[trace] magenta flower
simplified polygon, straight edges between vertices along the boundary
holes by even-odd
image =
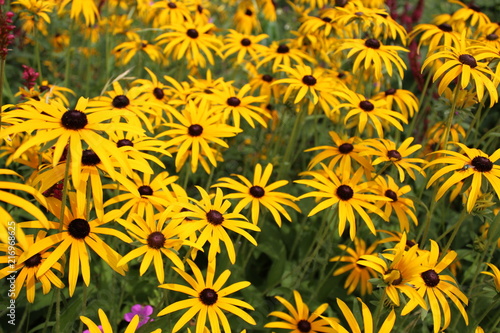
[[[144,306],[140,304],[136,304],[131,307],[131,312],[127,313],[124,315],[124,319],[128,322],[132,320],[135,315],[138,315],[140,319],[138,326],[139,327],[151,321],[153,321],[154,320],[149,317],[152,315],[153,311],[153,307],[149,305]]]

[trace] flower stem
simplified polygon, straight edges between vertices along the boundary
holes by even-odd
[[[387,295],[387,292],[385,288],[384,289],[384,290],[378,304],[375,312],[374,321],[374,327],[377,328],[379,323],[382,312],[382,310],[384,307],[384,303],[386,299]]]
[[[284,174],[290,167],[291,163],[290,158],[291,160],[291,155],[293,151],[296,147],[296,142],[300,127],[301,127],[302,123],[304,117],[307,112],[308,111],[302,108],[296,116],[292,131],[289,138],[288,143],[283,160],[280,164],[278,175],[278,179],[282,179]]]
[[[454,227],[453,232],[444,248],[442,250],[441,255],[439,259],[439,262],[446,255],[449,249],[459,230],[463,222],[468,216],[466,209],[464,207],[458,221],[455,223]]]
[[[446,121],[445,130],[441,144],[441,149],[446,149],[446,146],[448,142],[449,137],[452,124],[453,117],[457,107],[458,94],[460,85],[457,83],[453,91],[452,98],[453,99],[451,109],[448,115],[448,117]],[[458,83],[459,81],[460,83],[461,74],[458,78]]]

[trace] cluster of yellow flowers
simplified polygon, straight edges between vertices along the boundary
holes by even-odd
[[[161,317],[187,309],[177,320],[164,325],[174,333],[194,324],[197,332],[235,332],[229,312],[248,324],[297,332],[349,332],[383,332],[427,324],[435,332],[457,329],[459,319],[474,330],[499,302],[486,309],[466,310],[480,276],[492,275],[498,293],[500,273],[493,260],[498,238],[500,179],[498,124],[484,124],[499,117],[489,112],[497,107],[500,78],[500,27],[476,6],[450,0],[455,12],[436,16],[432,24],[418,24],[409,31],[394,19],[383,0],[301,0],[296,2],[179,0],[15,0],[11,5],[25,34],[19,43],[34,48],[34,65],[40,73],[40,85],[20,87],[10,104],[1,105],[0,122],[0,190],[0,264],[0,280],[17,271],[14,300],[24,287],[27,301],[34,304],[39,283],[43,293],[67,291],[69,297],[86,292],[101,266],[94,268],[98,258],[117,273],[151,281],[148,270],[153,265],[159,288],[186,294],[188,299],[157,297],[155,316]],[[231,278],[255,280],[244,273],[258,254],[268,252],[282,262],[293,261],[296,267],[279,276],[279,283],[253,287],[252,292],[272,296],[290,312],[272,311],[268,314],[281,320],[258,324],[250,312],[255,307],[231,294],[250,289],[251,281],[241,281],[226,285]],[[466,277],[469,290],[464,294],[456,281],[460,252],[451,249],[464,222],[476,216],[483,221],[482,244]],[[345,292],[330,292],[340,311],[323,302],[312,313],[301,295],[308,291],[314,303],[327,279],[349,273],[344,284]],[[281,239],[262,241],[268,248],[258,253],[261,235],[275,228],[293,241],[286,247]],[[71,73],[75,49],[80,55],[86,74]],[[331,263],[331,273],[315,266],[325,248]],[[103,331],[113,332],[113,326],[102,309],[98,309]],[[366,299],[377,289],[378,304],[374,317]],[[341,296],[360,292],[356,307],[349,307]],[[48,58],[50,53],[66,59],[64,75],[56,70],[58,60]],[[92,333],[100,330],[82,311],[79,317]],[[136,315],[125,332],[133,332],[144,324]],[[411,75],[427,79],[417,94],[417,82],[407,81]],[[308,233],[314,234],[305,250],[297,249]],[[279,295],[285,290],[295,298],[295,306]],[[360,303],[363,322],[362,331],[356,319]],[[72,26],[66,29],[56,23],[65,17]],[[59,313],[55,314],[55,330],[61,329]],[[494,271],[479,273],[484,262]],[[319,274],[303,282],[310,269]],[[162,330],[152,322],[146,324],[155,332]],[[421,67],[414,60],[425,51]],[[449,204],[439,201],[449,191]],[[461,315],[453,316],[452,302]],[[292,223],[281,229],[283,218]],[[343,322],[331,315],[343,313]],[[418,320],[405,322],[410,313]],[[405,53],[411,56],[408,68]],[[447,220],[459,215],[456,223]]]

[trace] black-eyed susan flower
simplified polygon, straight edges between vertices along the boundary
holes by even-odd
[[[12,257],[18,258],[37,242],[41,241],[46,235],[46,231],[38,231],[36,238],[32,235],[25,235],[22,229],[18,228],[15,232],[17,242],[16,246],[7,245],[14,242],[0,243],[0,251],[10,255],[0,256],[0,263],[4,264],[13,264],[7,266],[0,270],[0,280],[13,273],[17,273],[14,291],[13,296],[15,300],[24,286],[26,290],[26,297],[29,303],[33,303],[35,299],[37,282],[41,282],[42,286],[43,294],[47,294],[51,289],[53,285],[58,288],[63,288],[64,285],[57,275],[50,269],[40,276],[37,276],[38,269],[51,253],[50,248],[46,248],[35,254],[22,263],[12,263]],[[57,261],[52,264],[51,268],[63,274],[62,265]]]
[[[432,140],[439,142],[441,138],[442,138],[446,131],[446,122],[436,122],[428,131],[426,135]],[[466,130],[458,123],[454,123],[456,124],[452,124],[449,130],[449,135],[452,142],[459,142],[464,139],[465,139],[466,135]]]
[[[115,210],[105,213],[103,220],[97,219],[89,221],[85,215],[85,205],[80,204],[70,196],[71,209],[65,209],[62,224],[62,230],[59,222],[49,222],[50,229],[58,232],[37,241],[26,251],[19,258],[18,263],[21,264],[28,260],[35,255],[51,247],[56,247],[38,268],[36,275],[38,279],[52,268],[65,253],[70,249],[69,260],[68,258],[69,268],[68,278],[69,292],[70,297],[74,293],[80,272],[85,285],[89,286],[91,276],[89,252],[87,246],[91,249],[114,270],[124,276],[127,266],[118,267],[117,264],[121,257],[118,253],[99,237],[99,235],[111,235],[118,238],[127,243],[133,242],[128,236],[115,229],[101,226],[121,216],[121,211]],[[30,222],[23,222],[18,225],[24,228],[39,228],[43,226],[39,221],[32,221]],[[59,212],[53,212],[53,214],[59,214]]]
[[[290,43],[282,42],[275,42],[277,41],[271,43],[270,47],[263,54],[263,59],[257,64],[257,68],[259,68],[265,64],[272,63],[272,71],[277,72],[279,65],[284,65],[290,67],[295,64],[296,65],[304,65],[304,60],[314,64],[314,58],[297,48],[293,47]]]
[[[294,104],[298,103],[305,98],[309,100],[315,105],[319,102],[323,109],[327,110],[331,109],[330,105],[338,104],[337,100],[334,96],[334,82],[333,78],[329,77],[321,67],[317,67],[313,69],[311,67],[298,65],[293,68],[288,66],[281,65],[280,69],[288,75],[288,78],[280,79],[274,82],[273,84],[287,84],[287,88],[284,95],[283,100],[284,101],[288,100],[292,92],[297,91],[296,95],[294,99]]]
[[[438,93],[441,95],[451,82],[458,78],[458,84],[461,89],[466,89],[472,81],[479,100],[483,98],[485,88],[489,93],[491,106],[498,101],[498,93],[493,81],[495,74],[488,66],[491,59],[500,58],[500,55],[495,50],[479,44],[468,41],[463,31],[459,43],[455,46],[446,47],[426,58],[422,65],[422,70],[439,59],[445,59],[444,64],[437,69],[433,76],[433,82],[442,77],[438,87]]]
[[[136,128],[142,128],[144,124],[150,132],[153,132],[152,124],[147,115],[150,114],[154,116],[155,112],[150,106],[143,96],[143,91],[137,87],[133,87],[125,91],[117,80],[112,83],[113,90],[112,90],[106,92],[107,96],[100,96],[92,99],[88,102],[89,112],[106,111],[105,114],[111,116],[112,121],[118,123],[122,118],[131,125]]]
[[[376,273],[371,267],[356,264],[362,255],[373,254],[378,244],[374,243],[368,247],[366,243],[363,239],[356,237],[353,242],[354,246],[352,248],[342,244],[338,246],[343,253],[339,256],[335,256],[330,259],[331,262],[338,262],[338,261],[347,263],[347,264],[337,269],[333,272],[333,276],[337,276],[349,272],[349,274],[345,281],[344,288],[347,289],[347,294],[351,294],[359,286],[361,290],[361,294],[363,297],[366,293],[371,294],[373,290],[373,285],[368,281],[372,278],[376,277]]]
[[[253,182],[241,175],[231,175],[239,178],[240,182],[228,177],[224,177],[220,178],[217,184],[212,185],[212,187],[219,187],[228,188],[238,192],[236,193],[226,194],[224,198],[231,199],[240,199],[239,203],[235,206],[234,211],[239,212],[249,204],[251,203],[251,211],[252,221],[256,226],[258,223],[260,209],[261,205],[270,211],[276,223],[281,226],[281,220],[280,213],[289,221],[291,221],[291,217],[282,205],[288,206],[300,212],[300,208],[292,201],[298,200],[295,197],[287,193],[274,191],[277,189],[289,183],[285,180],[280,180],[267,185],[272,174],[273,168],[273,164],[268,164],[263,173],[261,164],[257,164],[255,167]]]
[[[497,292],[500,293],[500,271],[496,265],[490,263],[486,263],[486,266],[487,264],[490,269],[491,267],[492,272],[484,271],[480,272],[483,274],[493,277],[494,281],[494,285]]]
[[[100,325],[95,324],[90,318],[83,316],[79,317],[82,322],[88,327],[88,330],[83,331],[83,333],[112,333],[114,332],[111,324],[105,312],[100,308],[98,310],[98,314],[100,322]],[[131,320],[125,329],[124,333],[134,333],[138,329],[139,325],[141,319],[139,315],[135,315]],[[150,333],[161,333],[163,329],[159,328]]]
[[[419,278],[415,279],[413,283],[419,294],[426,299],[433,317],[434,333],[446,330],[451,321],[451,312],[447,297],[451,300],[459,310],[465,321],[468,326],[468,317],[465,309],[462,303],[468,304],[467,296],[457,287],[457,283],[453,277],[442,273],[455,259],[458,254],[454,251],[450,251],[440,260],[438,260],[440,253],[438,244],[434,241],[430,239],[431,247],[428,253],[423,255],[428,259],[422,263],[427,270],[421,273]],[[406,314],[417,306],[417,301],[410,300],[403,310]]]
[[[381,100],[368,99],[362,95],[349,90],[344,90],[344,92],[339,96],[348,102],[339,104],[335,108],[347,108],[348,111],[344,118],[344,123],[351,127],[358,126],[358,130],[362,133],[367,125],[368,124],[374,127],[379,137],[383,139],[384,134],[383,127],[383,123],[387,123],[399,130],[403,132],[403,128],[400,122],[407,123],[407,118],[399,112],[393,111],[387,108],[385,101]],[[351,120],[354,116],[356,119]]]
[[[222,58],[220,50],[222,43],[216,36],[210,33],[210,30],[214,28],[214,24],[210,23],[200,26],[198,26],[193,23],[187,21],[185,22],[167,26],[166,29],[171,30],[160,35],[156,38],[157,45],[161,45],[166,44],[164,51],[167,56],[172,55],[174,59],[179,60],[185,57],[195,65],[205,68],[207,60],[213,66],[214,60],[213,52]]]
[[[229,28],[229,34],[225,38],[224,42],[224,46],[221,48],[221,52],[224,53],[224,58],[227,59],[231,55],[236,54],[236,63],[241,64],[245,60],[252,60],[253,62],[257,62],[260,55],[266,50],[266,46],[258,43],[265,39],[269,36],[266,34],[260,34],[255,36],[247,34],[243,34]]]
[[[304,176],[312,176],[313,179],[296,180],[295,182],[315,188],[317,190],[301,195],[299,199],[310,197],[321,199],[325,199],[320,202],[309,212],[308,216],[312,216],[323,210],[332,207],[337,211],[339,220],[338,227],[339,235],[343,234],[347,221],[350,227],[350,234],[351,240],[355,238],[357,226],[355,212],[359,214],[371,232],[376,233],[372,219],[366,210],[370,213],[374,213],[385,219],[386,218],[383,212],[372,203],[378,200],[387,201],[392,199],[373,194],[374,190],[366,183],[361,181],[364,172],[363,168],[359,168],[353,175],[348,171],[343,171],[340,178],[323,164],[321,164],[323,172],[313,171],[308,171],[303,173]]]
[[[298,291],[294,290],[293,293],[296,305],[295,307],[285,299],[279,296],[275,296],[276,299],[286,307],[290,314],[279,311],[274,311],[269,314],[269,316],[273,316],[285,321],[277,321],[268,323],[263,327],[270,328],[277,328],[289,330],[290,333],[299,333],[303,332],[316,333],[321,332],[332,333],[337,332],[330,327],[329,326],[329,322],[321,316],[326,310],[328,307],[328,303],[323,303],[310,313],[308,305],[304,303],[300,294]],[[333,317],[328,319],[334,321]]]
[[[255,31],[261,30],[260,21],[257,16],[258,12],[258,8],[254,6],[252,1],[241,1],[234,15],[233,21],[236,27],[236,30],[244,34],[250,34]]]
[[[22,30],[32,34],[36,30],[47,36],[47,24],[51,22],[49,14],[53,12],[52,11],[56,5],[56,3],[50,1],[34,0],[17,0],[12,2],[14,9],[21,8],[20,18],[22,22]],[[16,5],[22,6],[18,8]]]
[[[408,119],[414,116],[414,114],[418,112],[419,108],[419,103],[418,99],[410,90],[390,88],[382,92],[379,93],[372,98],[375,100],[385,100],[387,109],[393,110],[397,107],[404,117]]]
[[[415,207],[412,199],[401,197],[411,191],[411,185],[405,185],[401,187],[398,186],[392,177],[387,176],[387,180],[383,176],[379,176],[374,179],[378,186],[378,193],[391,199],[391,201],[377,202],[376,204],[379,208],[384,209],[384,212],[387,218],[391,217],[393,210],[395,213],[400,225],[400,230],[403,231],[409,232],[410,228],[410,220],[416,225],[418,225],[418,220],[415,214]]]
[[[433,160],[426,165],[426,168],[439,164],[447,164],[444,167],[434,172],[428,182],[427,189],[440,178],[451,172],[452,173],[441,186],[437,192],[435,200],[439,200],[446,192],[450,187],[467,178],[472,176],[471,190],[467,202],[467,211],[471,212],[480,194],[480,190],[484,179],[492,186],[498,197],[500,197],[500,166],[494,164],[500,157],[500,149],[498,149],[490,156],[478,149],[468,147],[460,143],[454,143],[464,152],[464,154],[449,150],[441,150],[434,152],[437,154],[446,154],[446,156]]]
[[[168,172],[161,172],[152,179],[152,175],[146,173],[141,177],[135,173],[132,174],[132,181],[122,182],[117,186],[114,184],[104,185],[103,188],[108,189],[117,189],[123,193],[118,194],[108,200],[103,206],[106,207],[114,204],[121,203],[120,210],[124,213],[129,211],[129,220],[135,214],[144,217],[148,212],[150,216],[154,214],[154,207],[159,212],[163,211],[176,200],[167,187],[176,181],[178,177],[169,175]]]
[[[10,111],[13,117],[24,119],[23,123],[16,124],[2,131],[0,137],[22,132],[37,130],[35,134],[18,148],[12,158],[18,157],[30,147],[53,141],[55,148],[52,163],[54,168],[60,160],[65,148],[69,144],[69,150],[73,182],[77,187],[80,182],[82,161],[82,141],[89,146],[97,155],[112,176],[114,168],[110,156],[113,155],[121,161],[125,170],[129,170],[124,157],[114,144],[101,134],[101,130],[105,132],[114,129],[119,129],[140,134],[144,132],[141,127],[135,128],[127,124],[109,123],[104,122],[114,117],[112,113],[95,112],[90,114],[87,108],[88,99],[81,97],[74,108],[69,110],[58,102],[52,101],[48,104],[38,101],[32,101],[22,104],[21,108]]]
[[[140,38],[139,36],[133,35],[132,39],[128,41],[118,44],[112,51],[116,58],[119,64],[123,65],[127,65],[138,53],[142,52],[150,58],[153,62],[157,63],[161,63],[163,59],[163,54],[160,48],[156,45],[152,44],[146,40]]]
[[[191,156],[191,169],[193,173],[197,170],[200,154],[205,154],[213,166],[217,166],[216,157],[208,143],[214,143],[223,147],[228,148],[227,143],[220,138],[231,137],[242,131],[240,128],[221,123],[223,114],[215,111],[204,101],[197,106],[193,101],[189,101],[182,113],[173,110],[171,115],[180,123],[170,123],[166,124],[170,129],[158,135],[158,137],[167,136],[172,137],[168,142],[168,146],[178,146],[175,162],[176,167],[179,168],[190,152]]]
[[[420,24],[415,26],[410,33],[409,36],[410,39],[415,39],[421,33],[420,39],[418,45],[418,49],[419,51],[422,45],[428,45],[428,53],[430,54],[434,52],[440,48],[438,47],[445,46],[450,47],[459,44],[460,37],[460,33],[453,29],[453,25],[446,23],[439,24]]]
[[[402,47],[394,45],[385,45],[377,39],[373,38],[369,38],[365,39],[349,39],[343,40],[342,44],[338,48],[337,52],[348,49],[350,50],[347,55],[347,59],[357,55],[353,63],[352,72],[357,72],[360,68],[366,71],[371,71],[374,75],[376,80],[379,80],[383,74],[383,69],[385,69],[392,78],[393,72],[393,66],[397,69],[399,76],[403,78],[406,65],[398,53],[399,52],[408,52],[408,50]]]
[[[143,217],[133,213],[131,219],[135,222],[119,219],[118,222],[124,226],[132,237],[139,241],[141,245],[124,255],[117,264],[119,267],[126,264],[137,257],[143,256],[139,271],[141,277],[153,262],[157,278],[159,283],[163,283],[165,274],[164,269],[165,265],[162,257],[165,256],[180,270],[184,270],[184,265],[177,253],[177,249],[184,245],[196,246],[187,240],[179,239],[178,234],[177,223],[167,221],[169,216],[169,211],[167,210],[155,215],[148,213]]]
[[[482,12],[480,7],[472,1],[469,5],[467,5],[460,1],[456,0],[447,0],[451,3],[457,4],[462,7],[456,11],[452,15],[451,19],[458,21],[468,21],[471,26],[480,27],[485,25],[491,22],[489,18],[486,14]]]
[[[270,101],[271,97],[278,101],[282,93],[283,89],[280,85],[275,85],[272,83],[276,82],[276,77],[270,74],[260,74],[255,72],[253,77],[249,83],[251,87],[250,94],[253,94],[258,91],[259,95],[263,96],[267,96],[267,100]]]
[[[187,19],[191,18],[191,14],[186,4],[182,1],[168,0],[158,1],[150,5],[147,5],[148,11],[148,15],[154,17],[153,24],[154,27],[162,27],[166,25],[172,25],[183,24]]]
[[[426,162],[425,160],[418,158],[409,158],[409,156],[417,151],[421,148],[420,144],[410,146],[414,139],[413,137],[409,137],[401,143],[400,147],[396,147],[396,143],[390,140],[384,139],[369,139],[364,141],[363,144],[369,148],[360,153],[362,155],[375,156],[376,158],[372,161],[372,165],[377,165],[383,162],[392,164],[397,167],[400,182],[404,182],[405,177],[406,172],[414,181],[416,178],[414,170],[420,173],[423,173],[422,168],[417,164],[422,164]]]
[[[409,250],[406,250],[407,242],[406,232],[402,234],[401,241],[392,248],[381,254],[381,257],[374,255],[363,255],[358,262],[358,264],[370,267],[380,274],[381,282],[379,286],[384,287],[384,291],[393,304],[397,306],[401,305],[400,293],[406,294],[410,301],[415,302],[423,308],[427,310],[427,306],[422,296],[418,293],[414,287],[415,280],[419,279],[421,274],[428,269],[426,266],[422,265],[427,257],[418,255],[418,244],[411,246]],[[405,315],[410,311],[401,314]]]
[[[329,158],[331,158],[327,165],[329,169],[334,170],[337,165],[342,170],[352,170],[353,164],[353,160],[360,166],[364,168],[367,175],[373,170],[373,168],[369,160],[364,156],[360,155],[360,152],[365,148],[361,143],[361,139],[357,137],[351,137],[347,139],[343,137],[341,138],[338,133],[334,131],[330,131],[329,134],[334,144],[330,146],[320,146],[306,149],[305,152],[320,150],[323,150],[310,161],[308,167],[309,171],[311,169],[319,163]]]
[[[381,333],[388,333],[392,332],[396,319],[396,314],[394,309],[391,309],[389,314],[384,321],[378,331],[373,331],[377,329],[376,326],[374,329],[374,323],[372,314],[368,306],[359,298],[356,299],[361,303],[362,309],[363,329],[362,331],[356,319],[357,318],[345,302],[337,298],[337,303],[349,326],[350,332],[355,333],[372,333],[376,332]],[[340,333],[350,333],[345,328],[338,323],[334,322],[330,320],[330,325],[334,328]]]
[[[236,257],[233,241],[227,232],[229,230],[239,234],[245,238],[254,245],[258,245],[255,240],[245,229],[253,231],[260,231],[260,228],[250,222],[242,215],[238,213],[228,211],[231,205],[230,201],[222,199],[224,196],[221,189],[217,187],[215,196],[212,200],[208,193],[202,187],[196,186],[201,195],[202,199],[194,204],[190,203],[183,203],[182,205],[186,210],[177,214],[175,217],[190,218],[190,223],[179,226],[180,230],[179,236],[182,238],[188,238],[192,233],[200,232],[195,244],[200,248],[208,241],[210,245],[208,256],[209,263],[214,260],[217,253],[221,252],[220,241],[225,244],[230,261],[234,264]]]
[[[231,274],[229,270],[225,270],[214,282],[215,272],[215,262],[208,265],[205,279],[202,273],[195,263],[188,259],[187,261],[195,278],[175,267],[173,268],[190,286],[171,283],[159,285],[160,288],[181,292],[191,296],[189,299],[179,301],[169,305],[158,313],[159,317],[182,309],[189,308],[174,325],[172,332],[174,333],[180,330],[185,324],[196,316],[196,333],[203,333],[208,318],[212,332],[220,332],[221,324],[225,333],[230,333],[232,331],[226,316],[223,310],[235,315],[252,325],[256,325],[255,321],[248,313],[240,308],[254,310],[251,305],[239,299],[228,297],[227,296],[249,286],[250,282],[244,281],[238,282],[223,288]]]
[[[267,96],[251,96],[247,95],[251,89],[250,83],[245,85],[236,93],[236,89],[229,83],[223,86],[223,90],[219,91],[215,91],[213,95],[208,96],[212,104],[210,109],[214,112],[223,114],[223,121],[226,122],[231,114],[235,127],[241,128],[240,123],[241,117],[253,127],[255,127],[254,120],[261,124],[264,128],[268,126],[264,118],[270,117],[267,111],[259,106],[253,104],[258,103],[262,103],[267,100]]]

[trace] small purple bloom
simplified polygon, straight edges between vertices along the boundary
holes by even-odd
[[[152,315],[153,311],[153,307],[149,305],[144,306],[140,304],[136,304],[131,307],[131,312],[127,313],[124,315],[124,319],[128,322],[132,320],[135,315],[138,315],[140,320],[138,327],[140,327],[145,324],[154,320],[149,317]]]

